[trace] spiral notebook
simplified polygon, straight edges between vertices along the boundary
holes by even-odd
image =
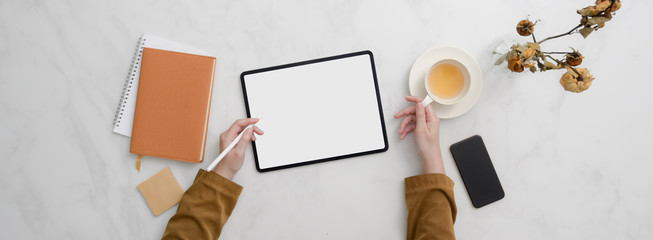
[[[136,107],[136,101],[140,77],[140,73],[143,51],[144,48],[150,48],[178,52],[207,56],[211,56],[203,51],[177,43],[145,33],[139,38],[136,51],[133,56],[127,77],[124,84],[121,98],[114,117],[114,125],[113,132],[114,132],[131,138],[134,119],[134,115]]]

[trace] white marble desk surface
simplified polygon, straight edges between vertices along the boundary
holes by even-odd
[[[250,150],[243,168],[234,180],[245,187],[237,206],[225,227],[222,239],[405,239],[405,210],[403,178],[419,173],[420,167],[412,140],[398,141],[398,123],[391,115],[407,105],[402,98],[408,94],[407,77],[411,65],[420,53],[434,46],[452,45],[464,48],[477,58],[485,75],[483,92],[477,106],[461,117],[441,122],[441,140],[447,174],[454,180],[458,212],[455,228],[459,239],[653,239],[653,156],[653,107],[651,67],[653,27],[648,26],[652,1],[626,1],[613,20],[585,41],[578,35],[549,42],[543,46],[553,50],[580,49],[596,80],[589,90],[581,94],[564,92],[558,82],[561,72],[513,74],[501,67],[493,67],[492,47],[503,40],[527,41],[514,33],[516,23],[522,18],[542,19],[535,32],[541,37],[568,31],[580,19],[575,10],[595,2],[591,0],[557,1],[371,1],[255,1],[251,0],[147,1],[86,1],[0,0],[0,239],[158,239],[177,206],[155,218],[135,186],[168,165],[185,190],[191,183],[197,171],[210,163],[192,164],[144,157],[141,173],[135,170],[135,156],[129,153],[129,139],[111,132],[113,115],[138,37],[146,32],[205,50],[218,57],[207,145],[206,160],[218,155],[218,134],[245,114],[238,74],[246,70],[367,49],[374,52],[391,147],[385,153],[261,174],[256,172]],[[505,199],[478,210],[472,207],[448,148],[454,142],[478,133],[484,138],[506,193]]]

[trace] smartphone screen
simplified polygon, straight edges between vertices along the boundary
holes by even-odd
[[[482,138],[478,134],[471,137],[451,145],[450,149],[471,200],[474,207],[479,208],[501,199],[505,196],[505,194],[492,163],[489,155]]]

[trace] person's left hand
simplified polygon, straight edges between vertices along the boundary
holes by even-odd
[[[444,167],[442,162],[442,158],[439,139],[439,130],[440,120],[431,107],[423,105],[421,97],[409,96],[405,99],[417,105],[407,107],[393,116],[397,119],[404,117],[400,125],[399,133],[402,140],[410,133],[414,131],[414,136],[417,147],[417,151],[422,159],[423,173],[440,173],[444,174]]]
[[[213,171],[214,172],[222,176],[231,180],[243,165],[246,147],[249,141],[255,141],[257,137],[253,134],[262,135],[265,133],[255,125],[254,127],[246,130],[242,137],[234,148],[221,160]],[[220,152],[222,152],[248,125],[256,123],[260,120],[256,118],[248,118],[244,119],[241,119],[234,122],[229,129],[228,129],[220,135]]]

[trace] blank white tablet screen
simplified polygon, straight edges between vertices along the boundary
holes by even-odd
[[[377,96],[370,53],[332,60],[255,73],[243,73],[243,80],[250,116],[264,115],[258,125],[266,134],[257,137],[255,144],[258,163],[261,170],[277,167],[378,150],[386,149],[386,138],[382,121],[380,105]]]

